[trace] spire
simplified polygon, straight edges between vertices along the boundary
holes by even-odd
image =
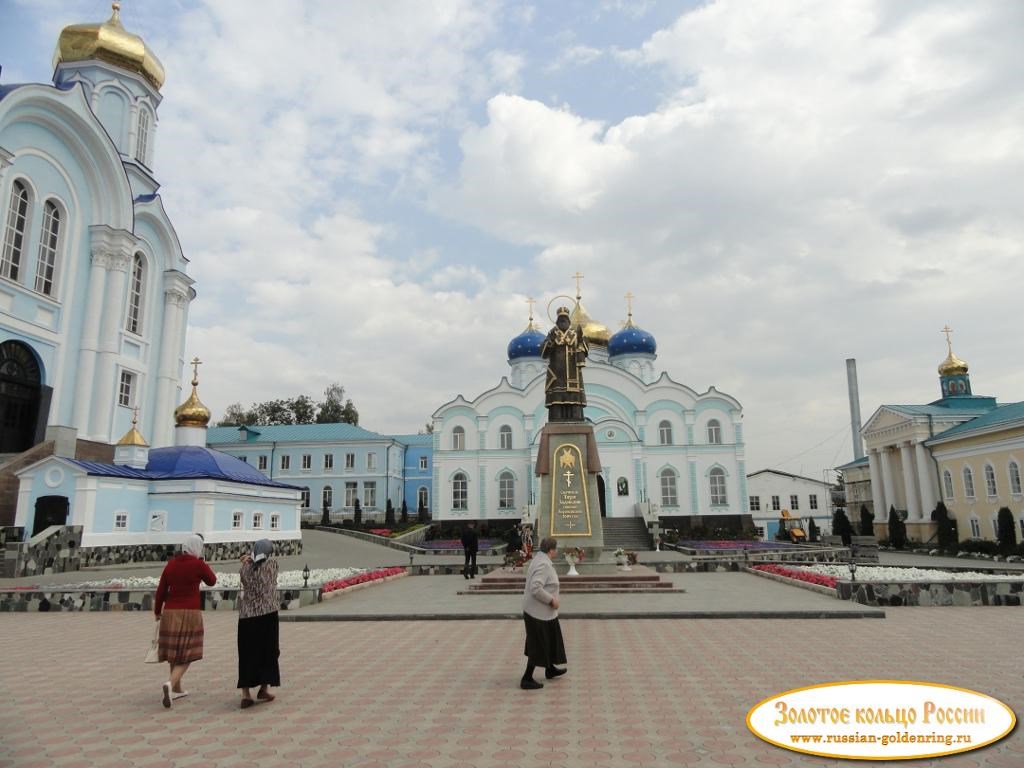
[[[118,446],[149,446],[141,433],[137,428],[138,420],[138,406],[133,409],[132,427],[117,443]]]

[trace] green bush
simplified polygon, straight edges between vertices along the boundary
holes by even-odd
[[[1004,506],[998,510],[997,517],[997,536],[1000,553],[1006,555],[1012,554],[1017,549],[1016,523],[1010,509]]]
[[[971,538],[959,542],[958,549],[969,553],[976,553],[990,555],[994,555],[999,553],[999,546],[998,542],[988,540]]]
[[[905,523],[891,504],[888,518],[889,536],[890,541],[893,548],[901,550],[905,548],[907,544],[906,528]]]

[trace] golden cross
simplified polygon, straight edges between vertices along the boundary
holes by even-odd
[[[628,316],[631,320],[632,314],[632,300],[634,296],[631,292],[627,292],[624,297],[627,299]]]
[[[571,487],[571,480],[574,474],[571,470],[567,470],[563,475],[566,479],[566,486],[567,488]]]
[[[536,300],[529,296],[526,300],[529,306],[529,320],[531,327],[533,323],[533,306],[536,302]]]
[[[953,329],[949,327],[947,323],[941,331],[946,335],[947,343],[950,353],[952,353],[952,350],[950,334],[953,332]]]
[[[576,296],[577,302],[581,299],[580,280],[584,278],[584,275],[577,271],[574,275],[570,276],[576,280],[576,290],[577,294]]]
[[[138,420],[139,408],[137,406],[133,408],[133,416],[132,423],[133,427],[136,427]]]
[[[192,383],[193,387],[198,385],[198,366],[202,363],[197,356],[192,359],[191,364],[194,370]]]

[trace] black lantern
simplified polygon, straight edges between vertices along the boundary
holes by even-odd
[[[304,582],[304,588],[308,588],[308,581],[310,574],[310,570],[307,563],[302,571],[302,575]]]
[[[848,567],[850,572],[851,582],[856,582],[856,576],[857,564],[852,560],[848,563]]]

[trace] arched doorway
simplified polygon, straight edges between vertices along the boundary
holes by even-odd
[[[602,474],[597,475],[598,496],[601,518],[606,517],[606,499],[605,484]]]
[[[21,342],[11,340],[0,343],[0,453],[19,453],[35,445],[38,430],[41,395],[41,373],[39,364],[32,350]]]
[[[51,526],[56,525],[61,526],[66,525],[69,511],[69,499],[64,496],[43,496],[38,498],[35,504],[35,511],[33,524],[32,537]]]

